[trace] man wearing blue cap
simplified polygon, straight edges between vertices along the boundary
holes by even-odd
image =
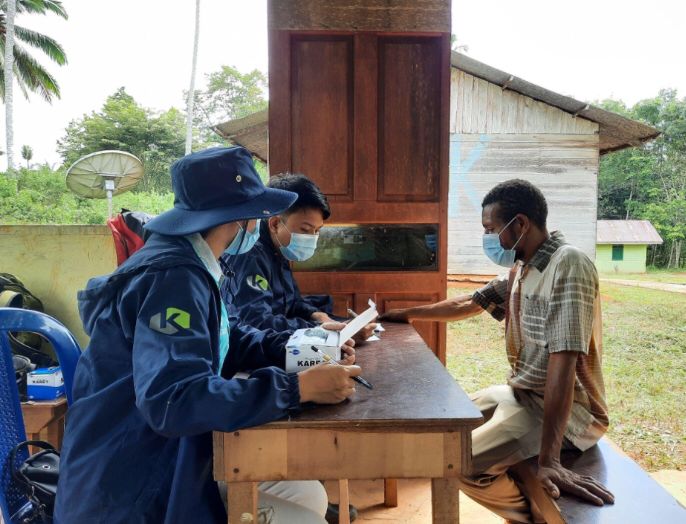
[[[318,366],[297,374],[288,374],[276,367],[260,367],[244,380],[222,378],[218,372],[232,359],[227,316],[219,291],[221,272],[217,260],[224,253],[246,253],[257,238],[259,219],[283,212],[295,199],[294,193],[263,187],[247,150],[237,148],[214,148],[186,156],[172,166],[172,181],[175,197],[174,208],[150,221],[145,228],[153,233],[144,246],[111,274],[90,280],[85,290],[79,293],[79,309],[90,343],[77,366],[63,449],[55,517],[58,524],[123,523],[227,522],[226,511],[212,476],[212,431],[231,431],[272,421],[297,411],[301,402],[337,403],[354,393],[352,377],[361,371],[357,366]],[[259,506],[270,506],[281,522],[322,522],[327,500],[321,484],[316,482],[262,484]]]

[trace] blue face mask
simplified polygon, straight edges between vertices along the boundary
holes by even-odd
[[[316,249],[317,243],[319,236],[318,234],[311,235],[307,234],[291,233],[283,222],[281,223],[287,231],[289,231],[291,237],[288,245],[286,246],[280,245],[280,250],[283,256],[289,260],[294,261],[304,261],[312,257]]]
[[[259,237],[260,231],[260,219],[257,219],[255,227],[252,232],[243,230],[242,226],[238,225],[240,230],[232,242],[224,252],[226,255],[238,255],[246,253],[252,249]]]
[[[500,242],[500,236],[509,226],[515,219],[514,217],[499,233],[487,233],[483,235],[482,243],[484,252],[491,261],[501,266],[511,268],[514,264],[516,257],[516,253],[515,248],[523,236],[523,232],[511,249],[504,249]]]

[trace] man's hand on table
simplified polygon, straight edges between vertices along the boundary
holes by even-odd
[[[610,504],[614,504],[614,496],[601,484],[590,476],[581,476],[564,467],[557,460],[544,465],[539,465],[537,477],[548,494],[555,499],[559,498],[561,492],[574,495],[586,501],[598,506],[602,506],[606,503]]]
[[[358,366],[340,366],[328,364],[321,364],[298,373],[301,402],[313,402],[321,404],[335,404],[341,402],[355,393],[355,383],[351,377],[360,375],[362,369]]]
[[[374,330],[377,328],[378,324],[372,322],[363,327],[358,333],[353,336],[354,340],[359,343],[363,343],[369,338],[374,335]]]
[[[380,321],[385,321],[405,323],[409,322],[409,317],[407,309],[392,309],[380,315],[379,318]]]

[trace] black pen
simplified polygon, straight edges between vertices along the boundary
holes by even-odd
[[[311,346],[311,349],[316,352],[319,353],[326,362],[335,365],[342,365],[327,354],[321,351],[315,346]],[[371,390],[373,387],[371,383],[361,377],[357,376],[350,377],[355,381],[367,388]]]

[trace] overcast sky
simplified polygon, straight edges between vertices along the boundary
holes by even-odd
[[[469,56],[544,87],[585,101],[616,97],[630,104],[656,95],[661,88],[677,88],[681,96],[686,96],[686,0],[577,0],[573,2],[556,0],[453,0],[452,26],[460,44],[468,46]],[[122,85],[142,105],[158,110],[184,106],[182,91],[188,89],[192,50],[195,0],[63,0],[70,19],[65,21],[55,16],[20,15],[16,23],[50,35],[64,46],[70,63],[64,67],[49,66],[61,85],[62,98],[49,105],[34,94],[29,102],[15,89],[15,162],[21,162],[20,149],[26,143],[34,149],[34,162],[60,163],[55,145],[70,121],[101,107],[106,97]],[[202,0],[201,29],[197,86],[203,87],[204,77],[226,63],[242,70],[267,69],[266,0]],[[3,151],[5,146],[3,105],[1,135]],[[5,169],[4,157],[0,157],[0,168]]]

